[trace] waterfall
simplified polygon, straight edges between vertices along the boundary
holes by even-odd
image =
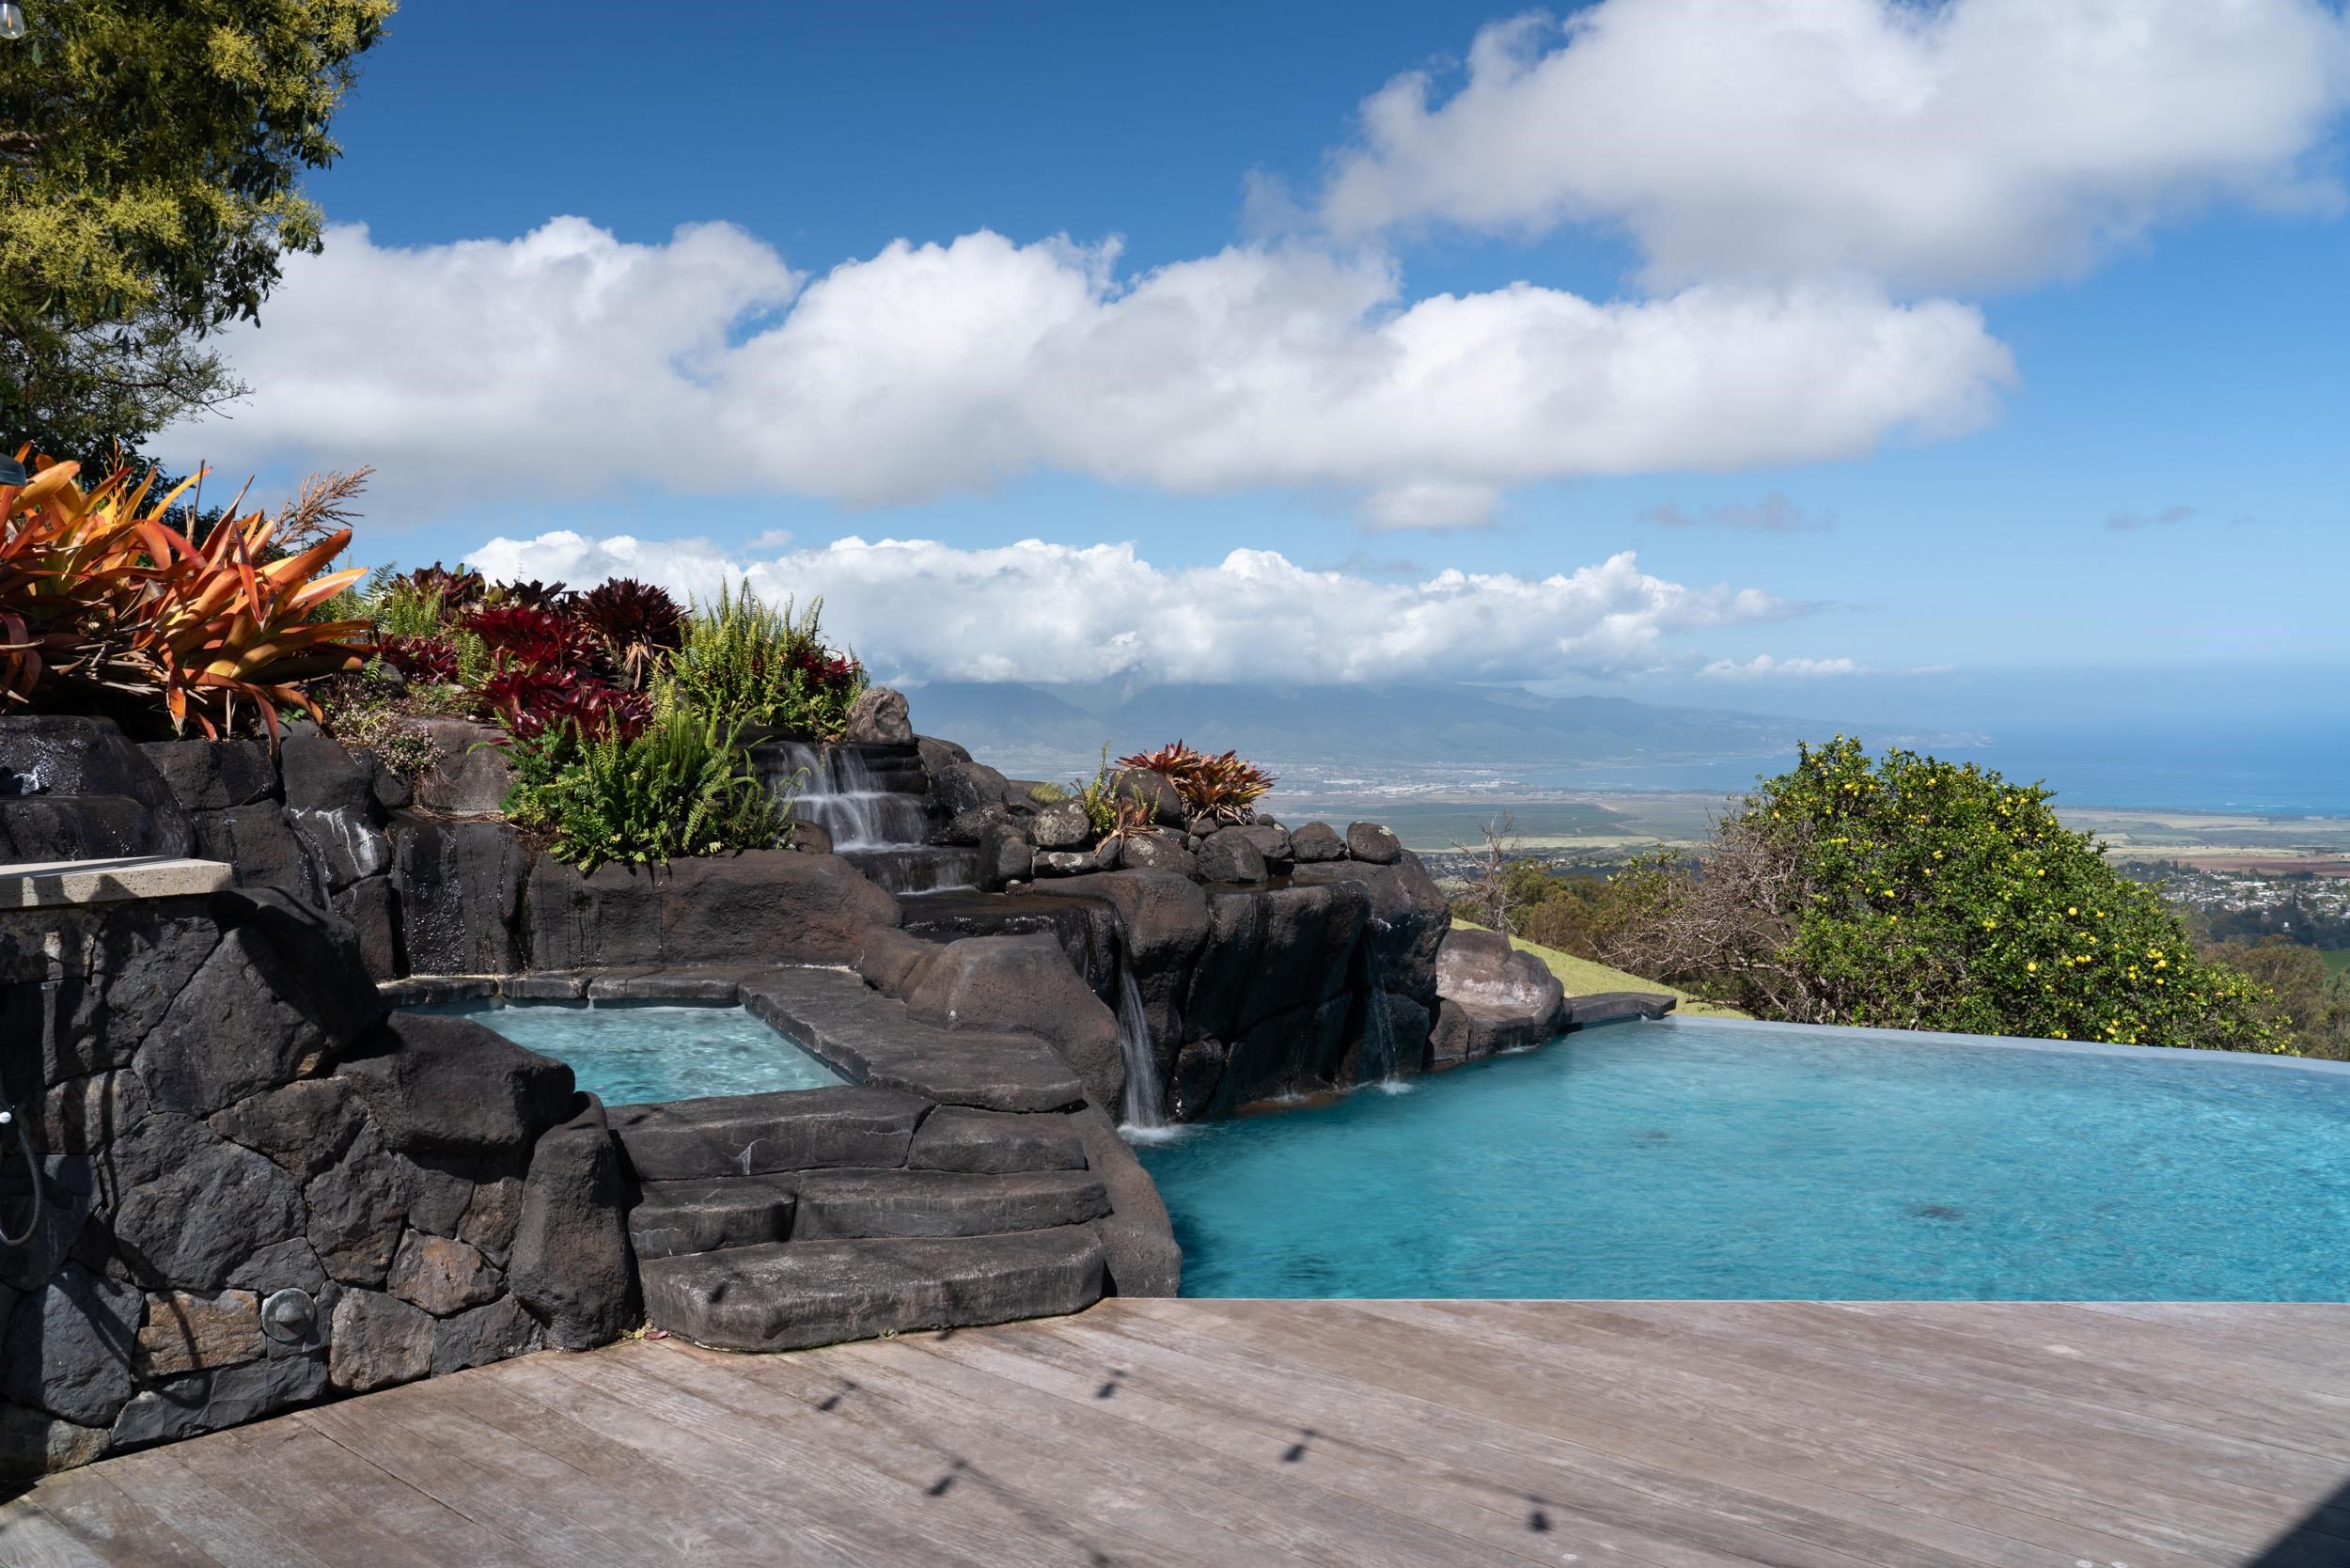
[[[774,791],[788,783],[795,773],[805,772],[805,782],[792,808],[795,816],[825,828],[836,850],[867,850],[914,847],[923,844],[931,826],[922,794],[885,787],[855,746],[777,741],[758,748],[776,754],[776,760],[760,758],[762,780]]]
[[[1145,1005],[1134,971],[1121,920],[1115,929],[1119,977],[1118,1038],[1125,1071],[1122,1125],[1135,1129],[1158,1129],[1167,1125],[1163,1087],[1159,1079]]]
[[[1357,1082],[1400,1085],[1404,1076],[1401,1046],[1397,1039],[1373,937],[1388,929],[1386,921],[1373,917],[1362,942],[1366,988],[1365,1026],[1356,1075]]]

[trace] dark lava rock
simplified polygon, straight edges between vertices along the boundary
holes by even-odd
[[[1007,823],[993,823],[984,830],[979,840],[979,864],[976,878],[982,889],[1000,890],[1012,883],[1029,880],[1034,874],[1034,852],[1025,834]]]
[[[164,809],[148,806],[127,796],[59,796],[43,794],[22,797],[0,796],[0,857],[9,861],[40,862],[151,855],[182,855],[190,854],[195,836],[186,816],[174,805]]]
[[[1011,815],[1010,808],[1004,802],[989,802],[959,813],[938,833],[938,839],[948,844],[965,847],[975,847],[981,843],[990,825],[1010,823]]]
[[[1292,859],[1299,863],[1315,863],[1340,860],[1347,857],[1346,840],[1326,823],[1313,820],[1290,832]]]
[[[277,787],[277,774],[265,745],[258,741],[178,740],[145,744],[140,749],[154,767],[180,806],[190,812],[243,807],[269,798]]]
[[[1141,1296],[1175,1296],[1179,1292],[1183,1258],[1167,1211],[1155,1185],[1118,1130],[1109,1112],[1090,1105],[1071,1117],[1083,1137],[1090,1170],[1103,1181],[1110,1196],[1112,1214],[1090,1224],[1104,1249],[1106,1294]]]
[[[463,1242],[446,1237],[423,1234],[412,1228],[403,1238],[390,1266],[386,1284],[390,1294],[441,1318],[493,1299],[503,1292],[503,1277],[476,1248]]]
[[[1436,954],[1450,925],[1449,904],[1416,855],[1406,851],[1395,864],[1384,866],[1355,860],[1297,866],[1291,874],[1293,886],[1360,887],[1369,900],[1371,921],[1367,941],[1381,988],[1413,997],[1424,1005],[1434,999]]]
[[[1226,828],[1204,839],[1198,855],[1200,876],[1211,884],[1259,884],[1269,879],[1270,871],[1261,849],[1238,828]]]
[[[799,1349],[897,1330],[970,1326],[1076,1311],[1101,1298],[1104,1279],[1104,1247],[1090,1228],[1072,1228],[977,1237],[796,1242],[649,1262],[643,1271],[650,1321],[697,1343],[743,1350]]]
[[[907,700],[900,692],[885,686],[873,686],[861,693],[852,705],[846,723],[845,739],[852,743],[905,744],[915,739],[910,722]]]
[[[934,796],[949,814],[957,814],[990,802],[1002,803],[1007,799],[1009,782],[999,771],[981,763],[964,761],[948,764],[937,773],[934,783]]]
[[[1064,800],[1046,807],[1036,815],[1029,826],[1029,838],[1040,850],[1052,851],[1074,850],[1083,846],[1094,836],[1092,824],[1083,806],[1075,800]]]
[[[70,1262],[55,1275],[43,1291],[18,1303],[0,1344],[0,1394],[84,1426],[107,1426],[135,1390],[132,1372],[135,1340],[146,1304],[140,1292]]]
[[[1179,829],[1185,824],[1186,813],[1180,795],[1172,782],[1165,775],[1146,769],[1129,769],[1119,773],[1113,781],[1112,792],[1116,798],[1144,805],[1152,811],[1152,821],[1161,826]]]
[[[289,999],[302,996],[302,985],[255,926],[230,930],[150,1034],[133,1060],[152,1108],[205,1116],[258,1090],[283,1084],[317,1063],[328,1043],[322,1030]]]
[[[1225,833],[1238,836],[1255,847],[1265,861],[1269,870],[1277,874],[1287,871],[1293,857],[1291,835],[1277,824],[1260,823],[1225,829]]]
[[[1184,1043],[1177,1055],[1169,1096],[1169,1110],[1178,1121],[1189,1121],[1200,1119],[1213,1106],[1225,1064],[1226,1047],[1218,1041],[1203,1039]]]
[[[1033,857],[1032,868],[1037,878],[1084,875],[1109,868],[1102,852],[1091,849],[1078,850],[1039,850]],[[1105,844],[1104,851],[1114,848]]]
[[[507,1272],[512,1291],[544,1325],[547,1343],[558,1349],[584,1349],[614,1340],[638,1321],[637,1283],[624,1220],[626,1197],[618,1149],[602,1105],[589,1095],[585,1112],[541,1137],[533,1150]]]
[[[329,1378],[326,1355],[280,1356],[175,1377],[139,1394],[124,1406],[113,1427],[110,1449],[119,1451],[243,1424],[283,1410],[315,1402],[326,1392]]]
[[[995,1174],[1009,1172],[1083,1169],[1087,1162],[1082,1142],[1066,1115],[1000,1113],[960,1107],[941,1107],[924,1121],[912,1140],[904,1162],[909,1169]]]
[[[511,1294],[439,1321],[434,1329],[430,1374],[437,1376],[540,1350],[545,1342],[543,1331]]]
[[[914,1017],[906,1006],[870,990],[856,976],[828,969],[779,970],[744,985],[745,1000],[759,1014],[869,1089],[894,1089],[942,1105],[1020,1112],[1062,1110],[1082,1103],[1087,1088],[1062,1054],[1033,1033],[943,1028]]]
[[[837,856],[773,852],[752,852],[728,857],[675,860],[665,871],[607,865],[589,876],[549,857],[540,858],[529,881],[533,967],[544,969],[595,968],[630,964],[842,964],[855,962],[870,927],[901,925],[902,915],[897,900],[864,879],[851,863]]]
[[[338,1074],[349,1078],[391,1148],[411,1154],[516,1152],[571,1113],[574,1090],[572,1070],[561,1062],[532,1053],[469,1019],[396,1012],[341,1064]]]
[[[140,1043],[206,961],[220,938],[217,925],[205,914],[205,900],[190,899],[96,905],[0,920],[0,1036],[10,1049],[11,1088],[22,1094],[33,1088],[30,1060],[17,1067],[15,1053],[39,1043],[40,1088],[129,1064]],[[53,994],[43,989],[52,970],[46,938],[53,933],[63,935],[68,958],[63,980]]]
[[[611,1107],[607,1115],[636,1178],[647,1183],[687,1181],[836,1167],[891,1167],[902,1164],[909,1141],[929,1103],[913,1095],[867,1087],[838,1088]]]
[[[185,854],[191,840],[183,811],[155,763],[106,719],[57,714],[0,716],[0,797],[117,797],[133,802],[145,811],[151,843],[113,853]]]
[[[133,1071],[118,1070],[67,1081],[50,1090],[41,1105],[41,1147],[56,1154],[82,1154],[100,1150],[129,1130],[149,1112],[149,1105],[143,1083]]]
[[[344,1156],[311,1178],[303,1190],[307,1211],[305,1236],[325,1272],[339,1282],[379,1288],[385,1280],[394,1253],[407,1228],[408,1207],[414,1196],[413,1167],[386,1148],[372,1124],[364,1127]]]
[[[210,1116],[208,1125],[216,1135],[267,1155],[297,1179],[305,1181],[341,1159],[362,1128],[363,1114],[350,1079],[339,1076],[296,1081],[250,1096]]]
[[[1562,983],[1534,955],[1514,949],[1504,935],[1470,927],[1456,927],[1444,937],[1438,955],[1437,990],[1445,1002],[1469,1004],[1483,1011],[1522,1020],[1530,1041],[1547,1038],[1564,1026]]]
[[[363,821],[371,819],[378,809],[372,788],[373,761],[353,755],[332,737],[314,731],[289,735],[281,742],[279,759],[286,805],[293,810],[315,812],[344,812]]]
[[[918,759],[934,790],[937,781],[947,769],[954,765],[972,762],[973,759],[970,752],[959,744],[932,737],[917,735],[915,739]]]
[[[494,1263],[505,1266],[521,1212],[524,1181],[520,1175],[503,1175],[477,1182],[467,1206],[457,1226],[457,1237],[474,1246]]]
[[[317,884],[332,893],[345,889],[362,879],[380,876],[393,864],[392,843],[370,818],[376,815],[371,788],[368,816],[352,809],[313,810],[289,807],[284,809],[287,823],[304,850]]]
[[[62,1154],[42,1158],[41,1204],[37,1213],[26,1212],[30,1190],[25,1172],[11,1158],[0,1180],[9,1227],[28,1232],[16,1247],[0,1248],[0,1310],[13,1298],[12,1292],[39,1289],[83,1237],[98,1206],[99,1163],[87,1154]]]
[[[450,816],[491,816],[499,812],[514,780],[503,731],[496,727],[450,717],[419,721],[439,754],[439,760],[415,781],[414,805],[427,811]]]
[[[1380,824],[1365,822],[1350,823],[1346,833],[1346,848],[1350,858],[1371,864],[1393,864],[1400,860],[1402,851],[1400,841],[1390,830]]]
[[[436,1332],[435,1319],[418,1308],[392,1296],[367,1290],[345,1289],[334,1306],[329,1343],[328,1377],[335,1388],[351,1392],[365,1392],[426,1376],[431,1372]]]
[[[292,1177],[263,1155],[226,1141],[190,1117],[171,1114],[152,1114],[114,1146],[114,1175],[121,1189],[111,1222],[116,1244],[135,1279],[173,1288],[203,1291],[227,1286],[235,1268],[264,1247],[301,1235],[304,1215],[301,1188]]]
[[[812,819],[795,818],[791,821],[789,847],[799,854],[832,855],[835,847],[830,829]]]
[[[941,949],[941,945],[893,928],[875,928],[869,933],[867,944],[856,964],[857,971],[882,995],[901,1000],[915,989]]]
[[[281,959],[283,974],[290,976],[295,989],[289,993],[323,1031],[329,1050],[342,1049],[373,1027],[389,1011],[369,972],[354,932],[347,922],[273,887],[227,889],[209,896],[205,907],[224,929],[252,928]]]
[[[521,966],[522,954],[517,937],[526,861],[516,830],[504,822],[450,822],[402,811],[392,818],[393,862],[389,879],[398,895],[402,944],[411,972],[421,974],[505,974]]]
[[[303,900],[316,902],[320,893],[313,868],[300,838],[289,823],[282,807],[267,801],[194,814],[193,820],[200,855],[231,864],[241,886],[275,887]]]
[[[1174,835],[1156,831],[1128,836],[1120,844],[1120,868],[1125,870],[1169,872],[1190,878],[1199,874],[1198,861]]]
[[[0,1476],[29,1479],[90,1463],[101,1456],[108,1438],[108,1431],[56,1419],[41,1412],[13,1404],[0,1403]]]
[[[1089,1099],[1102,1105],[1120,1105],[1125,1078],[1115,1017],[1078,976],[1055,938],[1042,934],[968,938],[947,945],[906,1002],[911,1016],[949,1029],[1018,1030],[1039,1035],[1050,1043],[1076,1072]]]

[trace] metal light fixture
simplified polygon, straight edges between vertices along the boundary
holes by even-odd
[[[0,0],[0,39],[12,40],[22,39],[26,33],[26,24],[22,7],[13,0]]]

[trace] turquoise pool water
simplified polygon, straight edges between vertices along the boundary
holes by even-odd
[[[2159,1050],[2110,1054],[1962,1043],[1939,1037],[1684,1020],[1599,1029],[1392,1091],[1361,1090],[1334,1105],[1192,1128],[1138,1151],[1167,1202],[1185,1253],[1183,1294],[1212,1296],[2350,1300],[2350,1073]]]
[[[579,1089],[597,1093],[607,1105],[654,1103],[688,1098],[830,1087],[848,1080],[743,1007],[629,1001],[586,1002],[487,999],[436,1004],[409,1011],[472,1018],[528,1049],[561,1060],[572,1067]]]

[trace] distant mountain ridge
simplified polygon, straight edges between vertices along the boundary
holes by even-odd
[[[1819,728],[1816,722],[1728,711],[1653,705],[1613,697],[1543,697],[1519,688],[1442,683],[1326,685],[1167,684],[1123,693],[1115,688],[938,682],[907,692],[917,730],[964,743],[982,758],[1014,770],[1060,771],[1095,758],[1105,739],[1116,755],[1181,739],[1212,750],[1232,749],[1270,762],[1499,765],[1687,762],[1778,754]]]

